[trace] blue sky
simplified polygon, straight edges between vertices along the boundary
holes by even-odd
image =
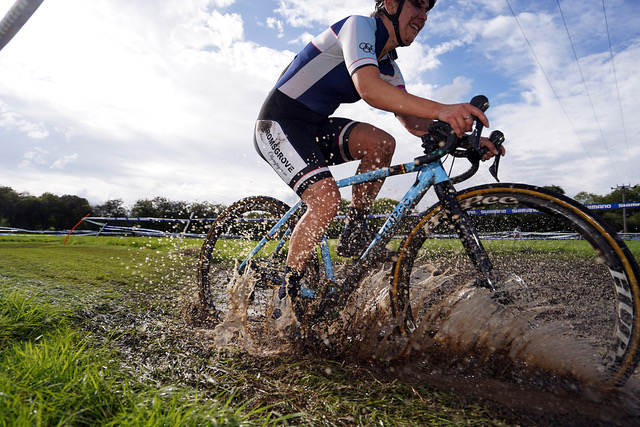
[[[367,0],[310,2],[306,0],[45,0],[29,21],[0,54],[0,184],[36,195],[46,192],[80,195],[95,204],[119,197],[129,205],[139,199],[161,196],[176,200],[228,203],[243,196],[265,194],[291,201],[293,193],[257,155],[252,146],[253,123],[263,99],[281,71],[308,39],[348,14],[370,14],[375,2]],[[446,103],[463,102],[482,92],[493,104],[487,114],[493,127],[506,133],[508,155],[502,162],[501,180],[563,187],[571,197],[581,190],[604,195],[617,185],[638,184],[640,122],[634,117],[640,109],[640,23],[640,2],[633,0],[604,0],[609,33],[601,0],[592,2],[568,0],[491,0],[470,3],[465,0],[440,0],[414,45],[399,49],[399,63],[411,93]],[[392,133],[399,143],[393,163],[408,161],[420,154],[420,141],[408,134],[391,114],[373,110],[362,102],[339,108],[339,115],[373,123]],[[388,179],[381,195],[398,199],[412,178]],[[346,176],[355,170],[355,164],[334,168],[336,177]],[[462,187],[491,181],[485,170]],[[8,11],[15,0],[0,0],[0,16]]]

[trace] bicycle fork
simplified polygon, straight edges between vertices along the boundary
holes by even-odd
[[[450,218],[455,225],[456,232],[466,251],[475,266],[480,276],[476,280],[477,285],[496,291],[493,275],[493,266],[480,240],[476,229],[469,216],[462,208],[456,196],[456,191],[453,185],[449,180],[435,184],[434,189],[439,199],[443,204]]]

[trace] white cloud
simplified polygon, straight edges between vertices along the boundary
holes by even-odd
[[[54,169],[64,169],[68,164],[73,162],[77,160],[79,154],[75,153],[70,155],[66,155],[58,159],[52,163],[51,168]]]
[[[0,127],[12,130],[14,129],[25,134],[30,138],[37,139],[43,139],[50,135],[42,122],[38,123],[32,122],[26,119],[20,114],[12,111],[8,111],[6,105],[5,107],[0,100]]]
[[[234,1],[236,0],[213,0],[213,3],[215,6],[223,8],[231,5],[236,2]]]
[[[227,202],[256,192],[290,200],[292,193],[252,149],[253,123],[263,99],[295,52],[325,26],[352,13],[370,14],[374,6],[371,0],[311,2],[300,0],[269,0],[249,8],[231,0],[159,0],[152,3],[141,0],[46,0],[15,38],[0,53],[0,145],[0,183],[20,191],[77,194],[95,203],[119,197],[128,202],[160,195],[176,199]],[[638,163],[640,126],[632,117],[639,108],[640,75],[635,72],[640,53],[640,34],[633,18],[639,3],[619,0],[607,4],[622,111],[626,120],[626,142],[606,34],[598,7],[587,9],[575,0],[564,0],[562,4],[597,116],[596,121],[562,23],[554,5],[542,5],[516,0],[510,1],[566,112],[565,116],[504,1],[494,0],[471,4],[462,0],[439,2],[416,44],[399,50],[399,61],[410,92],[443,102],[457,102],[475,94],[478,86],[492,91],[489,115],[492,125],[506,131],[508,156],[502,163],[504,180],[562,185],[570,194],[582,190],[605,194],[613,185],[638,179],[631,165]],[[392,114],[375,111],[363,103],[341,107],[338,114],[373,123],[391,132],[399,142],[394,161],[407,161],[420,153],[419,141],[404,131]],[[254,21],[275,29],[249,39]],[[391,179],[384,187],[387,195],[400,197]],[[14,0],[0,0],[0,11],[8,10]],[[356,165],[337,168],[336,175],[349,173]],[[289,39],[295,48],[285,49]]]
[[[46,163],[46,158],[48,154],[48,151],[40,147],[35,147],[33,150],[29,151],[24,154],[24,160],[19,165],[20,168],[27,168],[33,164],[42,165]]]
[[[282,38],[284,36],[283,31],[284,33],[284,27],[283,23],[280,20],[273,17],[268,17],[266,21],[267,25],[268,28],[275,29],[278,31],[278,38]]]
[[[375,2],[367,0],[358,0],[347,2],[340,0],[311,1],[305,0],[278,0],[279,7],[275,10],[284,17],[287,23],[295,27],[310,27],[318,24],[329,25],[347,16],[355,14],[368,15],[374,10]]]

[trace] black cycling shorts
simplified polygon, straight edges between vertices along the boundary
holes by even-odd
[[[328,117],[309,110],[306,106],[274,89],[269,95],[260,112],[254,131],[254,144],[258,153],[299,196],[313,183],[332,176],[328,166],[340,164],[355,160],[349,152],[349,134],[358,122],[346,118]]]

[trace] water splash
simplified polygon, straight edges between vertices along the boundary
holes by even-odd
[[[382,268],[366,277],[350,297],[346,307],[337,318],[310,325],[300,325],[288,307],[277,321],[270,316],[276,291],[272,288],[258,293],[257,278],[250,272],[235,277],[228,287],[229,308],[225,319],[215,329],[215,346],[239,346],[253,354],[264,354],[287,351],[301,343],[295,338],[303,336],[305,349],[343,357],[352,357],[370,363],[422,362],[435,372],[469,374],[479,371],[496,376],[519,376],[524,371],[542,371],[558,376],[567,376],[589,384],[598,384],[606,378],[601,355],[593,353],[588,341],[574,336],[568,326],[560,322],[543,322],[538,319],[540,313],[546,311],[544,306],[529,307],[522,304],[499,304],[489,291],[469,285],[455,288],[449,275],[428,264],[413,272],[412,307],[417,308],[416,329],[412,334],[405,333],[401,319],[393,319],[389,302],[389,269]],[[258,322],[250,322],[249,318],[258,318]]]
[[[214,334],[214,340],[216,347],[220,348],[231,346],[235,346],[243,348],[250,352],[255,352],[255,345],[252,337],[248,330],[247,323],[249,303],[256,283],[256,279],[248,268],[245,274],[240,275],[236,273],[231,281],[227,284],[227,292],[229,299],[229,307],[222,322],[215,327]]]

